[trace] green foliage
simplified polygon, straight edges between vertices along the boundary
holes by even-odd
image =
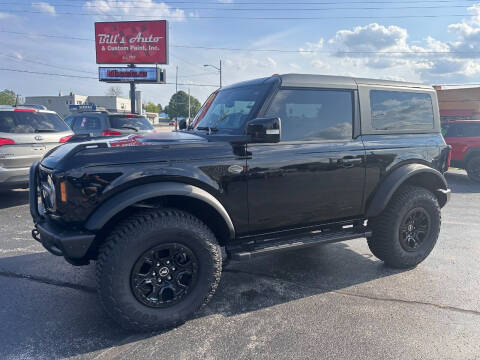
[[[162,111],[162,107],[161,104],[159,104],[155,105],[155,104],[151,102],[147,102],[149,103],[143,105],[144,110],[148,112],[156,113],[160,113]]]
[[[16,101],[16,93],[11,90],[6,89],[0,92],[0,105],[14,105]]]
[[[188,98],[189,97],[187,93],[183,91],[179,91],[174,94],[171,98],[167,107],[165,107],[165,110],[168,114],[170,118],[184,117],[188,117],[188,109],[189,105]],[[193,118],[200,109],[201,108],[201,104],[198,99],[190,95],[190,116]]]

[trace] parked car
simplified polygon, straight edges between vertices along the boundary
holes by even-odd
[[[113,113],[106,111],[80,111],[82,112],[74,113],[66,118],[65,121],[72,129],[76,135],[90,135],[91,137],[108,136],[117,136],[153,132],[154,128],[145,116],[136,114],[118,113]]]
[[[364,237],[373,254],[390,267],[411,268],[422,262],[434,247],[440,231],[441,209],[448,201],[450,192],[443,174],[447,169],[450,149],[442,137],[436,91],[425,85],[389,81],[326,76],[289,74],[254,80],[221,88],[202,108],[194,122],[194,130],[138,135],[67,144],[31,167],[31,211],[35,226],[32,235],[48,250],[75,265],[84,265],[95,259],[98,292],[105,311],[123,327],[143,331],[169,327],[185,321],[210,300],[219,283],[222,270],[222,246],[228,259],[247,260],[276,252]],[[38,188],[44,189],[38,206]]]
[[[71,130],[59,116],[56,112],[40,109],[28,108],[24,106],[19,107],[9,106],[2,106],[0,109],[0,188],[28,187],[29,167],[33,162],[42,158],[48,151],[62,143],[66,142],[74,134]]]
[[[175,126],[176,122],[176,120],[170,120],[168,124],[170,126]]]
[[[456,120],[442,123],[442,127],[446,143],[452,146],[451,165],[458,168],[465,169],[470,179],[476,182],[480,182],[480,120]]]

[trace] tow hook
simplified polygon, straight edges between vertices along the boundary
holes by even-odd
[[[33,228],[31,232],[32,236],[36,241],[41,242],[40,234],[37,228],[35,227]]]

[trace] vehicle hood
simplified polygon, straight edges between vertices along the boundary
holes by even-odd
[[[67,143],[58,147],[46,155],[41,162],[42,166],[52,169],[64,170],[77,167],[88,166],[165,161],[166,162],[177,160],[183,161],[191,159],[208,158],[222,155],[227,153],[232,154],[232,146],[227,142],[210,141],[205,137],[190,133],[180,131],[176,132],[137,134],[119,137],[108,137],[96,138],[89,141]]]

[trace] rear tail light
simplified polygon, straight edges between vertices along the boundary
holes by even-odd
[[[15,143],[15,141],[11,139],[5,138],[0,138],[0,146],[9,145],[14,145]]]
[[[102,136],[114,136],[123,135],[120,132],[107,130],[102,132]]]
[[[71,139],[72,135],[70,135],[60,138],[59,142],[62,143],[64,143]]]
[[[37,111],[34,109],[17,108],[16,108],[15,107],[14,112],[33,112],[33,113]]]
[[[132,118],[136,116],[137,115],[131,114],[127,114],[126,117],[128,118]]]

